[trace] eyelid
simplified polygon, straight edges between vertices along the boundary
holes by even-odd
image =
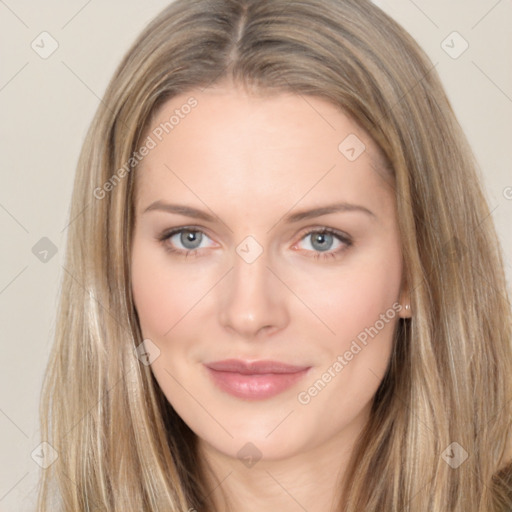
[[[323,225],[319,225],[317,226],[304,228],[299,236],[300,240],[306,236],[310,234],[319,233],[326,233],[331,234],[339,238],[345,242],[353,242],[352,237],[347,233],[341,230]]]
[[[208,230],[202,226],[184,225],[185,226],[180,226],[166,230],[161,235],[167,237],[182,232],[182,231],[197,232],[201,233],[211,239],[211,237],[208,233]]]

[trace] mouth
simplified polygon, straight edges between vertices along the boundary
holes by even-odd
[[[259,400],[269,398],[284,392],[305,376],[311,367],[290,365],[282,362],[265,360],[248,362],[235,359],[231,359],[204,364],[214,384],[221,390],[233,396],[250,400]]]

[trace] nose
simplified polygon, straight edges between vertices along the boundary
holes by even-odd
[[[235,252],[233,262],[233,268],[223,281],[218,297],[219,321],[224,328],[234,332],[246,339],[255,339],[264,333],[268,335],[285,327],[289,321],[289,315],[285,286],[276,278],[274,269],[270,270],[268,254],[264,251],[256,260],[249,263]]]

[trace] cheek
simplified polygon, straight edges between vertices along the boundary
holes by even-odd
[[[349,321],[351,325],[360,330],[372,325],[396,303],[398,299],[400,290],[401,273],[383,265],[380,267],[376,267],[368,269],[356,276],[347,280],[343,295],[339,299],[339,303],[346,313],[343,317]]]
[[[330,331],[331,336],[327,336],[326,340],[340,347],[376,322],[387,311],[392,310],[388,316],[393,318],[397,316],[393,306],[399,299],[401,279],[401,267],[398,253],[395,258],[386,261],[382,258],[366,260],[360,264],[348,265],[337,274],[310,274],[307,279],[298,280],[295,289],[298,296],[302,297],[316,317],[327,327],[326,334]],[[319,322],[312,317],[312,321]],[[388,262],[395,261],[394,265]]]
[[[132,254],[132,292],[135,305],[144,337],[152,339],[161,339],[181,318],[185,316],[197,300],[197,296],[200,292],[194,284],[195,280],[189,278],[175,266],[171,266],[166,253],[162,250],[156,250],[143,240],[134,242]]]
[[[329,362],[316,377],[321,379],[321,375],[328,367],[335,376],[331,390],[317,402],[327,407],[332,397],[350,390],[343,400],[347,410],[356,411],[363,404],[368,402],[376,391],[387,368],[393,344],[393,333],[399,319],[399,298],[402,273],[401,256],[398,246],[391,246],[386,253],[390,258],[377,257],[377,253],[363,265],[354,265],[331,294],[331,301],[323,303],[326,318],[330,319],[330,324],[337,335],[332,337],[330,343],[325,343],[324,348],[329,354]]]
[[[322,355],[322,362],[304,386],[301,404],[314,402],[319,411],[330,410],[331,419],[335,422],[343,421],[340,415],[355,415],[374,395],[387,368],[393,345],[393,333],[399,319],[399,299],[402,274],[401,253],[397,239],[380,245],[359,259],[360,254],[339,271],[335,277],[317,274],[309,277],[307,284],[301,291],[315,289],[314,293],[309,295],[311,309],[328,326],[331,333],[317,338],[316,350]],[[342,404],[344,413],[337,413],[332,410],[332,403]]]

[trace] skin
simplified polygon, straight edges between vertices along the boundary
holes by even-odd
[[[180,416],[199,437],[199,449],[213,470],[208,479],[211,497],[222,511],[228,501],[236,511],[332,511],[355,441],[367,421],[373,397],[383,377],[391,354],[394,328],[400,317],[409,316],[404,307],[306,404],[298,402],[298,394],[308,390],[366,328],[371,326],[395,304],[409,302],[402,280],[402,259],[393,188],[383,177],[381,154],[372,139],[341,111],[323,99],[282,93],[264,97],[251,96],[229,83],[202,91],[197,90],[168,100],[151,122],[151,129],[165,121],[193,95],[199,103],[144,159],[136,174],[136,218],[132,249],[132,291],[143,335],[161,351],[150,367],[165,395]],[[202,363],[227,359],[272,360],[311,367],[307,375],[285,392],[264,400],[248,400],[232,396],[214,385]],[[285,221],[286,214],[343,201],[369,209],[373,214],[355,210],[331,213],[293,223]],[[145,210],[156,201],[190,206],[215,216],[212,222],[156,209]],[[355,134],[367,147],[355,161],[349,161],[337,147],[350,134]],[[352,246],[327,236],[325,252],[309,232],[327,227],[350,235]],[[251,264],[244,260],[235,250],[250,234],[264,250]],[[185,244],[179,234],[161,242],[162,232],[182,227],[204,232],[202,240]],[[257,448],[245,448],[262,458],[248,468],[236,454],[249,441]],[[187,257],[166,251],[166,246],[184,250],[196,244]]]

